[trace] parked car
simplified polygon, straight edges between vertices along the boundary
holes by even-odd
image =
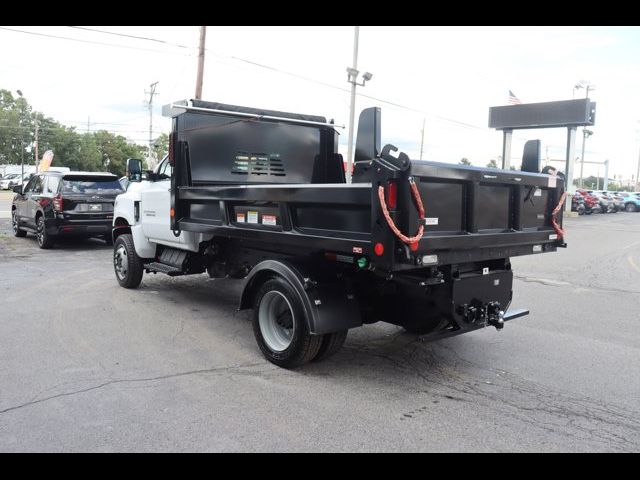
[[[630,192],[613,192],[622,198],[624,203],[624,210],[628,212],[636,212],[640,211],[640,195]]]
[[[584,200],[585,214],[598,213],[602,213],[602,208],[600,204],[600,199],[594,195],[590,194],[586,190],[582,189],[577,189],[576,193],[582,196]]]
[[[57,237],[68,236],[102,237],[108,245],[112,245],[111,227],[115,197],[125,191],[114,174],[99,172],[47,172],[33,176],[26,187],[14,186],[16,195],[12,203],[12,225],[15,236],[23,237],[29,232],[36,233],[39,247],[44,249],[52,247]]]
[[[586,213],[586,209],[584,199],[584,197],[580,194],[576,192],[571,198],[572,203],[572,207],[571,209],[576,212],[580,215],[584,215]]]
[[[606,195],[610,198],[611,198],[614,204],[616,211],[624,211],[625,209],[625,205],[624,198],[616,193],[615,192],[607,191],[602,191],[602,193]]]
[[[15,179],[16,179],[21,175],[17,174],[10,174],[6,176],[1,180],[0,181],[0,189],[5,190],[13,188],[13,186],[18,183],[14,183]]]
[[[593,195],[598,199],[603,213],[614,213],[617,211],[613,201],[613,199],[599,191],[589,190],[587,192]]]

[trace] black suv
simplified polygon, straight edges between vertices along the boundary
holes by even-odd
[[[87,237],[98,236],[103,238],[110,246],[112,242],[111,232],[115,197],[124,191],[116,176],[110,173],[92,172],[46,172],[33,176],[22,192],[22,186],[14,187],[15,196],[12,203],[12,223],[15,236],[24,237],[27,232],[36,233],[39,248],[51,248],[57,236],[83,236]]]

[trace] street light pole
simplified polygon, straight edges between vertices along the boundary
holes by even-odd
[[[587,138],[594,133],[593,132],[584,128],[583,127],[583,132],[582,151],[580,159],[581,166],[580,167],[580,177],[579,184],[580,188],[583,188],[583,174],[584,160],[585,148],[586,138]]]
[[[357,69],[358,46],[359,40],[359,26],[354,26],[354,33],[353,67],[347,67],[348,78],[348,82],[351,83],[351,92],[348,137],[347,160],[347,170],[345,173],[346,182],[351,184],[352,174],[352,170],[354,161],[353,148],[353,136],[355,111],[356,89],[357,86],[365,86],[365,83],[371,79],[373,75],[369,72],[364,72],[362,76],[362,81],[358,82],[359,71]]]
[[[359,36],[359,26],[354,26],[353,58],[352,67],[352,71],[349,71],[349,81],[351,82],[349,123],[348,138],[347,163],[346,182],[351,184],[353,160],[353,134],[355,110],[356,88],[357,84],[356,79],[358,73],[357,68]],[[351,75],[354,70],[356,75]]]

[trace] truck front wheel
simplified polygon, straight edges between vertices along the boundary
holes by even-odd
[[[125,288],[137,288],[141,282],[143,274],[143,263],[136,253],[131,233],[118,236],[114,246],[114,269],[119,285]]]
[[[258,344],[265,357],[271,362],[281,367],[288,368],[294,368],[311,360],[317,355],[322,343],[323,336],[309,334],[303,306],[292,286],[282,278],[276,277],[268,280],[261,286],[255,297],[253,323],[253,329]]]

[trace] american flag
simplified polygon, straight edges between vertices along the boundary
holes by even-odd
[[[509,104],[511,105],[515,105],[522,104],[522,103],[515,95],[511,90],[509,90],[508,101]]]

